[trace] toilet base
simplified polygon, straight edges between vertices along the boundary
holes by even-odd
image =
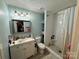
[[[46,49],[39,49],[39,52],[42,56],[44,54],[45,50]]]

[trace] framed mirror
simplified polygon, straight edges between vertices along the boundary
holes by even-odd
[[[11,34],[24,32],[29,33],[31,32],[31,21],[21,20],[15,20],[13,19],[9,22],[10,26],[10,30]]]

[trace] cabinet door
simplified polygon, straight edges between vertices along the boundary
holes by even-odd
[[[28,56],[30,56],[34,55],[35,51],[35,47],[34,43],[29,43],[27,47],[29,48],[27,50]]]
[[[34,43],[28,43],[27,45],[27,43],[23,45],[23,47],[24,51],[23,49],[25,57],[27,58],[33,55],[34,55],[35,50]]]
[[[22,44],[20,50],[21,54],[21,58],[23,59],[27,59],[28,56],[25,55],[25,53],[27,50],[27,44],[25,48],[24,45],[25,44]],[[27,52],[27,54],[28,54],[28,53]]]
[[[34,42],[28,42],[30,43],[26,43],[19,45],[12,46],[10,50],[11,50],[11,59],[26,59],[31,56],[35,54],[35,46]]]
[[[18,45],[16,46],[11,47],[10,51],[11,49],[11,59],[22,59],[21,53],[22,55],[21,46]]]

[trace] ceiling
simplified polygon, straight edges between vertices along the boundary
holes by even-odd
[[[76,0],[6,0],[7,4],[19,7],[27,9],[38,12],[43,12],[45,10],[53,12],[57,12],[57,11],[62,9],[65,8],[72,6],[76,4]]]

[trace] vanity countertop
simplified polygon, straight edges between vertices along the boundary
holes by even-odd
[[[15,44],[10,44],[10,46],[12,46],[25,43],[31,42],[36,40],[32,38],[26,38],[24,39],[19,39],[15,41]]]

